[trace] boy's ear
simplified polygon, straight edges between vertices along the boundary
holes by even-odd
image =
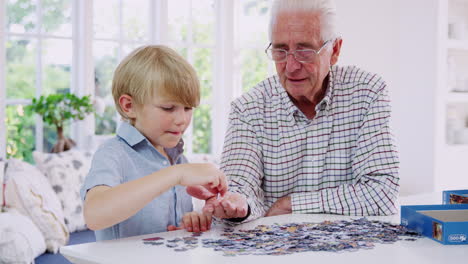
[[[125,95],[121,95],[119,99],[119,104],[124,113],[128,116],[127,117],[131,119],[136,117],[136,112],[135,114],[136,107],[133,101],[133,99],[130,95],[124,94]]]

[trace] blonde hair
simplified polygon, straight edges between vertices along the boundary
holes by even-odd
[[[122,95],[126,94],[132,97],[135,105],[142,105],[146,103],[157,95],[161,95],[169,99],[188,107],[195,107],[199,105],[200,99],[200,85],[195,71],[191,65],[181,56],[173,50],[165,46],[159,45],[141,46],[125,57],[115,70],[112,85],[112,93],[117,110],[124,120],[132,121],[125,113],[122,109],[119,103],[119,99]]]

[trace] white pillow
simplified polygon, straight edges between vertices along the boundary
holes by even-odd
[[[38,256],[45,252],[46,248],[44,237],[40,231],[28,217],[21,214],[14,210],[9,210],[8,212],[0,213],[0,263],[31,263]]]
[[[61,202],[63,210],[65,223],[70,233],[86,229],[83,213],[83,202],[80,196],[80,189],[90,168],[91,159],[91,155],[77,150],[70,150],[65,152],[55,153],[45,153],[34,151],[33,155],[37,168],[45,175]]]
[[[57,253],[60,246],[65,246],[69,238],[69,233],[64,222],[63,213],[59,199],[55,193],[47,180],[37,168],[25,162],[15,159],[9,159],[7,169],[5,175],[6,179],[5,198],[7,207],[12,208],[16,208],[20,213],[29,217],[36,225],[42,233],[46,242],[47,250],[53,253]]]

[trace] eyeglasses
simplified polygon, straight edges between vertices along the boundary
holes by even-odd
[[[317,57],[323,49],[328,43],[331,43],[331,40],[328,40],[321,46],[319,50],[307,49],[302,49],[289,52],[287,50],[276,48],[271,48],[271,42],[269,45],[265,51],[265,52],[270,59],[278,63],[278,62],[282,62],[286,61],[289,54],[293,54],[294,58],[298,61],[303,63],[315,61]]]

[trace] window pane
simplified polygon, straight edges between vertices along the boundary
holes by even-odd
[[[42,20],[43,26],[43,30],[46,34],[50,34],[58,36],[64,36],[71,37],[72,35],[71,15],[72,11],[72,0],[42,0],[42,13],[43,15]]]
[[[10,37],[6,43],[6,63],[7,65],[6,80],[7,98],[12,99],[18,99],[31,98],[35,97],[36,68],[35,65],[36,42],[33,40],[16,38]]]
[[[175,46],[171,47],[179,54],[185,58],[187,60],[188,53],[186,52],[188,52],[187,48],[177,47],[173,47]]]
[[[198,77],[200,81],[201,89],[201,99],[207,99],[211,98],[213,81],[212,74],[213,76],[212,69],[213,65],[212,54],[212,50],[207,48],[195,48],[194,51],[194,61],[193,65],[197,73]]]
[[[94,44],[95,68],[95,106],[96,104],[95,133],[98,135],[105,135],[115,133],[117,116],[112,95],[111,89],[113,73],[118,63],[118,44],[113,42],[95,41]]]
[[[238,44],[242,47],[253,45],[257,46],[259,45],[266,45],[268,41],[269,10],[269,0],[248,0],[246,1],[242,1],[239,11],[236,32],[236,37]]]
[[[94,34],[96,38],[116,38],[118,37],[120,21],[119,23],[119,0],[99,0],[97,1],[93,1],[94,13],[93,19],[94,27]]]
[[[189,7],[190,9],[190,0],[179,0],[175,1],[168,1],[168,12],[169,40],[177,42],[186,42],[188,37],[188,20],[190,12]]]
[[[25,115],[24,111],[24,107],[21,105],[11,105],[6,107],[6,118],[7,140],[6,150],[7,154],[7,158],[15,157],[13,158],[23,159],[29,162],[33,162],[32,153],[35,147],[35,128],[34,115],[30,116]]]
[[[144,45],[147,45],[147,43],[130,43],[132,44],[127,44],[123,45],[122,50],[122,59],[128,55],[130,53],[136,49]]]
[[[268,59],[265,54],[263,50],[255,49],[244,49],[241,51],[242,65],[241,73],[242,75],[242,91],[247,91],[261,81],[268,77]]]
[[[198,0],[196,1],[192,1],[192,12],[193,22],[190,24],[193,25],[193,38],[195,43],[206,44],[214,44],[214,28],[215,14],[214,5],[215,5],[213,0]]]
[[[43,77],[42,94],[63,93],[70,92],[72,56],[72,41],[64,39],[47,39],[43,41]]]
[[[148,0],[126,0],[123,4],[122,10],[123,14],[123,26],[124,38],[129,40],[136,41],[143,41],[147,40],[149,36],[148,31],[149,17],[148,19],[149,9],[149,4]]]
[[[35,31],[37,20],[36,10],[37,4],[37,0],[7,0],[6,14],[7,17],[6,22],[8,31],[16,33],[27,33]]]
[[[194,113],[193,122],[193,153],[211,153],[212,146],[211,145],[212,132],[211,117],[211,106],[207,105],[201,105],[195,109]]]
[[[94,44],[95,71],[96,80],[100,87],[96,87],[95,96],[105,97],[111,94],[111,88],[113,73],[117,65],[118,57],[118,44],[114,42],[99,41],[95,41]]]

